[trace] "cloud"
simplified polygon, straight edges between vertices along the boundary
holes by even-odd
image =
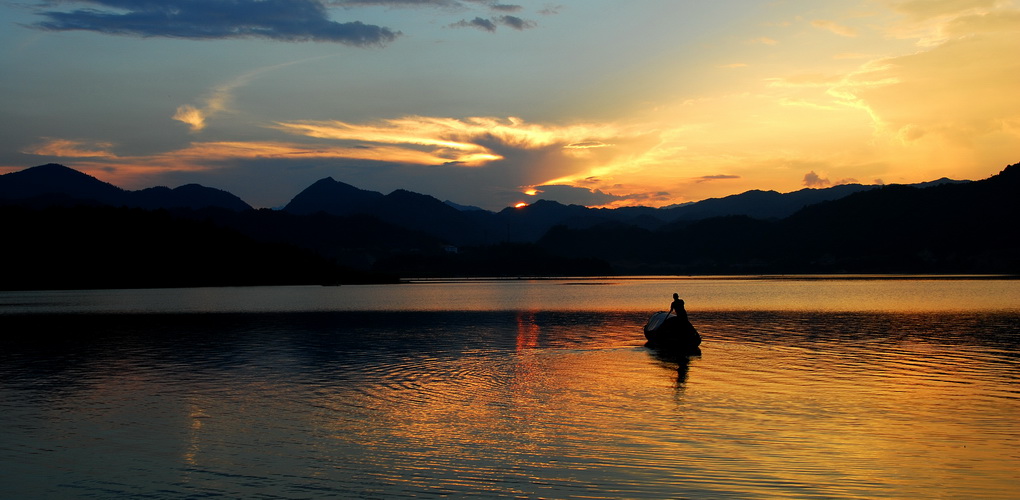
[[[713,181],[718,180],[722,180],[739,179],[742,177],[738,175],[720,174],[718,175],[708,175],[700,177],[695,181],[698,183]]]
[[[803,182],[804,185],[810,188],[816,188],[829,186],[831,183],[827,178],[823,178],[819,176],[816,172],[812,171],[804,175]]]
[[[598,204],[635,199],[635,195],[617,196],[598,191],[609,184],[592,181],[588,168],[593,159],[601,164],[618,154],[616,144],[626,147],[633,132],[623,132],[612,125],[590,124],[560,125],[527,123],[517,118],[453,118],[410,116],[402,118],[364,123],[332,121],[306,121],[271,124],[267,127],[301,138],[297,140],[232,141],[228,140],[197,141],[180,148],[138,156],[114,156],[103,144],[53,139],[22,152],[29,154],[92,159],[75,161],[74,167],[103,172],[141,187],[189,175],[222,178],[236,176],[246,168],[283,179],[285,170],[296,168],[311,169],[323,176],[342,171],[355,172],[358,179],[375,179],[376,185],[403,187],[456,199],[471,195],[470,204],[499,207],[521,196],[517,186],[567,184],[546,180],[570,176],[579,180],[570,183],[585,188],[562,200]],[[466,196],[462,191],[466,178],[479,187]],[[645,192],[641,188],[624,187],[613,192]],[[276,206],[281,200],[260,200],[261,206]],[[566,188],[553,188],[556,193],[572,192]],[[308,178],[298,176],[285,182],[291,183]],[[186,105],[178,118],[185,119]],[[300,175],[313,175],[308,169]]]
[[[523,7],[519,5],[505,4],[494,4],[490,6],[494,11],[509,12],[517,12],[523,9]]]
[[[228,110],[235,91],[251,82],[255,78],[265,73],[293,65],[329,56],[319,56],[257,68],[242,74],[226,82],[212,88],[204,100],[204,104],[200,108],[190,104],[180,105],[172,117],[172,119],[188,124],[192,132],[199,132],[205,128],[207,120],[216,114]]]
[[[345,6],[375,6],[398,7],[437,7],[459,9],[469,9],[473,5],[481,5],[493,11],[500,12],[517,12],[523,10],[523,6],[515,4],[508,4],[498,3],[493,0],[332,0],[328,3],[332,5]]]
[[[1016,91],[1016,82],[1020,80],[1020,61],[1014,57],[1020,50],[1020,15],[1014,11],[960,18],[948,23],[962,34],[926,50],[874,62],[846,79],[830,91],[869,113],[874,119],[879,132],[904,143],[915,143],[921,139],[939,140],[949,144],[978,144],[982,140],[1017,140],[1016,129],[1012,124],[1020,123],[1020,95]]]
[[[346,6],[402,6],[406,7],[429,6],[447,7],[454,6],[460,6],[462,3],[455,0],[333,0],[328,3],[333,5]]]
[[[534,193],[533,195],[545,200],[556,201],[560,203],[588,206],[602,206],[607,205],[630,198],[630,196],[622,196],[610,194],[597,189],[593,189],[564,185],[543,185],[532,188],[527,194]]]
[[[830,181],[828,178],[823,178],[814,171],[811,171],[805,175],[803,179],[803,184],[809,188],[821,188],[838,185],[857,183],[858,181],[853,178],[847,178],[839,180],[835,182]]]
[[[205,128],[206,113],[202,110],[198,109],[191,105],[183,105],[178,107],[172,118],[175,120],[188,124],[192,131],[199,131]]]
[[[996,6],[1000,2],[997,0],[908,0],[895,3],[894,8],[899,11],[907,14],[918,20],[928,19],[948,15],[980,9],[990,9]]]
[[[585,141],[583,142],[579,142],[566,145],[563,149],[585,149],[598,148],[609,147],[612,145],[599,141]]]
[[[1005,33],[1014,32],[1020,29],[1020,11],[1003,11],[956,17],[946,24],[944,29],[947,34],[954,36],[965,36],[977,33]]]
[[[21,152],[34,155],[76,158],[116,158],[116,155],[108,150],[112,147],[111,143],[104,142],[90,143],[86,141],[62,139],[47,138],[43,143],[28,147]]]
[[[66,2],[84,4],[99,8],[85,8],[68,12],[47,11],[40,14],[47,20],[34,24],[37,28],[53,31],[83,30],[115,35],[196,39],[262,38],[284,41],[311,41],[340,43],[355,46],[368,46],[381,45],[394,40],[402,33],[383,27],[356,22],[339,23],[328,19],[325,5],[319,0],[168,0],[157,2],[149,0],[66,0]]]
[[[479,17],[470,20],[464,20],[451,24],[450,27],[460,28],[461,27],[469,27],[483,30],[489,32],[495,32],[499,25],[505,26],[520,31],[532,28],[536,26],[534,22],[526,20],[516,16],[505,15],[487,19]]]
[[[566,127],[557,127],[528,124],[517,118],[502,119],[482,117],[475,117],[463,119],[410,116],[367,124],[357,124],[338,121],[302,121],[277,123],[274,128],[290,133],[314,138],[354,142],[361,144],[382,144],[419,151],[429,151],[433,158],[443,159],[442,163],[476,166],[503,159],[511,151],[547,149],[556,146],[562,148],[598,148],[605,144],[598,138],[612,135],[613,131],[603,127],[581,125]]]
[[[824,29],[841,36],[850,37],[857,37],[857,32],[852,28],[840,25],[833,21],[825,20],[815,20],[810,23],[817,28]]]
[[[472,20],[462,20],[456,23],[451,24],[450,27],[471,27],[490,32],[495,32],[497,28],[496,24],[491,20],[477,17]]]
[[[500,3],[494,0],[332,0],[330,4],[342,6],[381,6],[395,8],[433,7],[456,11],[468,11],[480,8],[502,15],[491,17],[477,16],[472,19],[464,19],[447,25],[452,28],[472,28],[488,32],[495,32],[501,26],[521,31],[535,27],[537,23],[510,14],[524,10],[523,6],[516,4]],[[542,14],[550,14],[555,13],[547,9],[538,12]]]

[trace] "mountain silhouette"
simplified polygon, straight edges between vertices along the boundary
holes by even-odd
[[[351,185],[327,177],[314,183],[294,197],[283,209],[287,212],[302,215],[308,215],[320,212],[335,215],[350,215],[360,213],[365,213],[366,207],[373,206],[384,197],[381,193],[359,189]]]
[[[376,192],[363,190],[328,177],[316,182],[298,194],[284,207],[282,211],[302,215],[308,215],[320,212],[336,216],[369,215],[396,226],[426,232],[458,245],[483,243],[484,234],[479,222],[476,218],[433,197],[401,189],[396,190],[386,195]]]
[[[873,185],[845,184],[822,189],[808,188],[788,193],[780,193],[776,191],[753,190],[721,198],[712,198],[679,207],[664,210],[667,219],[695,220],[713,217],[736,215],[744,215],[762,219],[778,219],[788,217],[805,206],[841,198],[859,192],[875,189],[881,187]]]
[[[173,189],[165,187],[154,187],[136,191],[128,191],[99,180],[86,174],[59,164],[47,164],[11,173],[0,175],[0,199],[15,204],[40,206],[59,205],[70,206],[84,204],[134,207],[147,209],[172,208],[197,208],[217,207],[232,210],[247,210],[253,208],[235,195],[222,190],[190,184]]]
[[[622,224],[605,224],[585,229],[556,226],[539,241],[539,245],[554,253],[601,259],[611,263],[618,272],[633,274],[867,273],[1020,273],[1020,236],[1013,228],[1020,216],[1020,167],[1018,163],[987,179],[964,183],[938,183],[925,187],[893,185],[858,192],[842,198],[806,206],[787,218],[766,220],[739,214],[691,221],[679,220],[653,231]]]
[[[38,198],[49,197],[53,199],[88,201],[100,204],[115,205],[124,205],[127,199],[127,191],[65,166],[52,163],[5,174],[0,176],[0,199],[27,202]]]
[[[249,210],[253,208],[238,197],[226,191],[194,184],[187,184],[172,189],[162,186],[154,187],[136,191],[128,192],[128,206],[150,209],[169,208],[185,208],[198,209],[216,207],[234,211]]]
[[[393,282],[395,276],[500,276],[613,274],[892,273],[1020,273],[1020,244],[1013,226],[1020,215],[1020,163],[986,179],[960,182],[943,179],[917,185],[862,186],[849,185],[784,193],[759,190],[672,207],[591,208],[543,200],[524,207],[491,212],[400,189],[384,195],[325,177],[305,189],[281,210],[254,209],[231,193],[194,184],[127,191],[61,165],[47,164],[0,176],[0,209],[7,225],[0,257],[11,269],[0,282],[0,288],[143,286],[194,286],[216,284],[247,284]]]

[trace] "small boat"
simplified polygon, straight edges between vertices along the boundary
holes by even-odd
[[[697,349],[701,342],[701,336],[689,321],[667,312],[660,311],[652,315],[645,326],[644,331],[647,341],[646,346],[651,348],[675,350],[692,350]]]

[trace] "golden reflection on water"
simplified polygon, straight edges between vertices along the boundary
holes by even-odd
[[[709,393],[714,400],[701,407],[711,419],[728,421],[725,427],[712,426],[702,431],[723,433],[724,438],[715,441],[714,451],[737,460],[733,473],[743,469],[759,470],[772,481],[788,484],[815,484],[821,475],[849,489],[830,493],[853,496],[856,488],[884,486],[911,497],[931,496],[933,487],[942,489],[948,497],[959,497],[955,492],[991,490],[1001,493],[1017,475],[1016,437],[995,436],[994,425],[972,425],[975,421],[960,416],[971,414],[978,420],[989,417],[987,393],[1002,390],[1001,382],[968,375],[965,364],[955,376],[947,379],[944,355],[929,352],[931,345],[889,345],[879,353],[834,347],[843,354],[761,344],[755,351],[738,344],[716,344],[713,371],[698,374],[688,390]],[[1017,409],[1016,399],[1002,403]],[[979,468],[981,475],[965,472]],[[921,485],[913,479],[927,477]]]
[[[1007,400],[1009,381],[970,370],[965,359],[984,356],[978,351],[949,356],[936,345],[903,340],[876,352],[871,345],[775,345],[709,339],[702,355],[689,358],[663,357],[631,343],[597,349],[548,349],[535,342],[539,319],[532,313],[517,314],[516,349],[511,353],[484,353],[463,357],[431,357],[397,362],[379,370],[376,382],[363,381],[355,394],[339,387],[323,395],[317,406],[332,408],[339,420],[313,422],[336,440],[346,442],[335,459],[343,462],[351,446],[370,449],[379,480],[393,488],[444,493],[468,490],[526,494],[580,492],[597,483],[603,496],[654,497],[676,490],[709,497],[717,489],[729,497],[928,497],[936,488],[949,498],[964,498],[971,492],[984,492],[984,498],[1002,498],[1017,478],[1017,435],[1008,416],[1020,408],[1015,393]],[[601,481],[612,476],[613,488]]]
[[[317,315],[198,317],[172,323],[163,336],[143,317],[139,329],[86,352],[72,351],[53,362],[41,354],[0,352],[1,422],[13,432],[0,452],[13,477],[28,477],[21,490],[65,497],[172,492],[179,496],[347,497],[458,496],[636,498],[1014,498],[1020,474],[1020,434],[1014,422],[1020,410],[1017,314],[937,312],[875,314],[810,311],[695,309],[690,314],[705,339],[700,356],[676,356],[644,349],[641,329],[646,312],[521,309],[479,312],[348,313]],[[524,286],[520,304],[565,288],[590,294],[588,305],[600,305],[605,286]]]
[[[538,343],[539,327],[535,319],[535,311],[519,311],[517,314],[517,352],[536,347]]]

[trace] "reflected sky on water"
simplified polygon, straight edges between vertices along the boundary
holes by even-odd
[[[400,285],[318,286],[63,291],[0,292],[0,314],[60,312],[116,313],[371,311],[647,311],[667,310],[672,292],[678,292],[687,302],[690,311],[729,310],[850,311],[887,312],[1020,311],[1020,280],[986,277],[979,279],[949,279],[942,277],[851,276],[847,277],[790,276],[786,277],[674,277],[484,280],[417,281]]]
[[[644,349],[640,330],[650,309],[666,308],[673,284],[643,280],[603,285],[544,282],[417,284],[381,288],[377,309],[295,310],[296,296],[335,294],[341,289],[300,288],[266,289],[212,289],[140,292],[201,310],[217,303],[220,312],[166,313],[161,306],[130,314],[58,314],[57,304],[88,297],[88,292],[28,295],[4,295],[3,342],[0,352],[0,459],[6,475],[0,490],[4,497],[47,498],[129,496],[171,498],[210,496],[279,498],[443,496],[585,498],[1014,498],[1020,475],[1020,434],[1014,422],[1020,411],[1020,314],[997,308],[937,311],[928,306],[880,312],[807,307],[802,310],[694,306],[700,302],[718,305],[719,282],[695,283],[679,288],[705,341],[699,355],[681,356]],[[222,305],[257,295],[277,304],[275,313],[224,312]],[[823,297],[840,284],[785,280],[763,288],[808,287],[797,295]],[[609,310],[608,297],[646,294],[650,304]],[[516,308],[550,295],[572,301],[569,308]],[[759,293],[759,282],[733,281],[734,303]],[[411,302],[434,305],[436,294],[461,301],[455,309],[395,307]],[[930,291],[940,280],[911,296],[964,295],[971,283],[945,291]],[[906,283],[880,281],[894,285],[876,296],[911,295],[896,290]],[[995,286],[1015,294],[1015,281],[980,281]],[[92,296],[91,308],[122,309]],[[11,308],[45,310],[46,314],[11,313]],[[493,310],[464,310],[462,305],[482,303]],[[415,302],[401,294],[430,292]]]

